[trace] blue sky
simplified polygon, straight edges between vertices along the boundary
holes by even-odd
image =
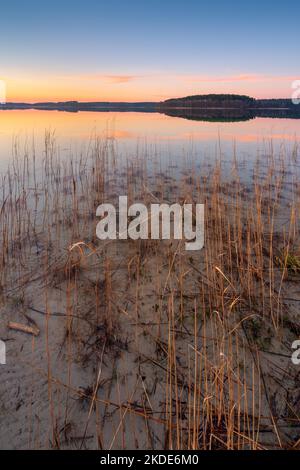
[[[245,82],[250,82],[249,93],[257,90],[257,95],[267,94],[273,77],[274,95],[287,94],[293,77],[299,78],[299,32],[300,2],[293,1],[278,3],[264,0],[251,2],[223,1],[159,1],[155,0],[139,1],[134,0],[122,1],[57,1],[45,2],[29,0],[29,1],[11,1],[1,5],[0,54],[0,77],[7,81],[9,94],[22,96],[22,88],[26,96],[35,88],[44,96],[47,80],[51,82],[48,90],[51,95],[56,91],[65,93],[68,88],[75,94],[80,85],[113,98],[134,97],[136,88],[136,100],[147,99],[157,95],[166,96],[168,80],[172,94],[178,89],[179,96],[194,90],[207,91],[210,80],[211,91],[220,90],[222,80],[224,91],[235,88],[247,89]]]

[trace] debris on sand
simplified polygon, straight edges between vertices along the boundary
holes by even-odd
[[[8,322],[8,328],[11,329],[19,331],[37,336],[39,335],[40,331],[37,327],[33,326],[30,326],[15,322]]]

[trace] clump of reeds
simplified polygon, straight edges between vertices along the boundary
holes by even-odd
[[[2,178],[0,216],[0,279],[2,302],[6,302],[22,293],[24,300],[37,281],[45,299],[44,318],[48,341],[51,334],[50,323],[52,314],[61,317],[64,334],[58,355],[66,366],[65,382],[57,380],[53,367],[53,351],[46,342],[50,417],[53,431],[51,441],[58,448],[72,442],[71,430],[63,443],[57,420],[63,417],[65,430],[76,403],[81,405],[77,417],[84,432],[79,439],[79,447],[89,444],[86,439],[91,433],[100,448],[146,447],[177,449],[257,449],[291,447],[297,444],[286,430],[291,422],[300,424],[293,396],[286,400],[284,381],[286,371],[276,363],[269,367],[269,357],[288,356],[287,342],[296,338],[293,307],[288,303],[290,274],[297,277],[300,271],[299,257],[293,249],[299,245],[299,198],[298,181],[290,180],[288,170],[297,164],[297,154],[274,153],[241,167],[235,154],[229,172],[219,157],[213,162],[185,160],[180,167],[166,166],[156,155],[154,163],[147,152],[126,160],[117,154],[114,142],[96,138],[87,155],[61,161],[54,134],[46,133],[44,159],[21,157],[16,146],[12,166]],[[205,248],[199,252],[186,252],[183,242],[177,240],[99,241],[95,236],[97,205],[106,200],[114,204],[119,194],[127,194],[130,202],[200,202],[205,204]],[[73,383],[73,370],[75,366],[91,376],[88,384]],[[295,387],[297,375],[287,362],[290,387]],[[55,390],[65,389],[63,402],[57,402]],[[58,289],[62,299],[53,312],[52,306]],[[33,301],[24,303],[23,308],[34,308]],[[289,337],[284,343],[282,336],[287,329]],[[289,409],[294,409],[293,420],[289,419]]]

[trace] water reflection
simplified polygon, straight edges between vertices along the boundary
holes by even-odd
[[[2,171],[11,160],[13,142],[18,140],[20,149],[24,152],[34,144],[36,149],[36,158],[42,158],[43,153],[45,130],[53,130],[62,156],[68,157],[70,153],[86,151],[93,136],[98,135],[105,138],[114,139],[117,143],[118,151],[124,155],[136,152],[138,146],[144,144],[152,147],[149,151],[155,151],[153,147],[159,147],[159,151],[164,155],[181,158],[183,154],[196,153],[198,157],[210,158],[215,155],[217,146],[221,143],[223,155],[231,155],[234,147],[237,154],[249,158],[255,158],[258,151],[267,144],[278,148],[283,145],[293,147],[300,135],[300,120],[293,118],[287,111],[283,110],[274,112],[266,111],[267,117],[253,116],[250,111],[245,114],[236,109],[224,114],[224,110],[208,110],[200,113],[196,110],[185,110],[173,109],[165,113],[123,112],[84,112],[72,113],[56,111],[22,110],[0,111],[0,167]],[[263,115],[265,110],[260,110]]]
[[[198,121],[221,122],[238,122],[251,120],[259,117],[279,119],[300,119],[300,112],[289,109],[241,109],[237,108],[229,109],[221,109],[213,108],[209,109],[189,108],[171,108],[163,112],[169,116],[185,118],[185,119]]]

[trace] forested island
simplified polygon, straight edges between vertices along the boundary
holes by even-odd
[[[235,108],[244,109],[300,109],[300,105],[294,105],[291,99],[256,99],[246,95],[230,94],[208,94],[206,95],[194,95],[181,98],[170,99],[163,101],[158,105],[162,108],[171,108],[175,107],[192,108],[213,109],[211,108],[224,109],[231,109]]]

